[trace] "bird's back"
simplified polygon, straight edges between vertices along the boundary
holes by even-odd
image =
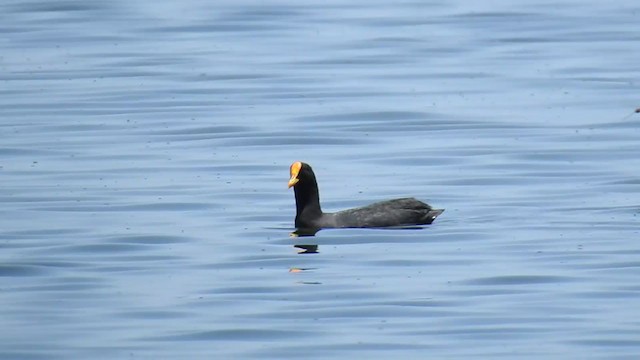
[[[374,203],[363,207],[346,210],[330,214],[325,214],[327,222],[335,223],[334,227],[380,227],[399,226],[431,224],[436,217],[441,214],[444,210],[438,209],[434,209],[429,205],[414,198],[401,198]]]

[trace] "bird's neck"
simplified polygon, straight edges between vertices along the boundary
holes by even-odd
[[[321,216],[322,212],[319,199],[319,191],[317,185],[318,184],[314,181],[307,184],[304,184],[303,187],[297,186],[294,189],[296,201],[296,214],[298,218],[304,212],[306,216]]]

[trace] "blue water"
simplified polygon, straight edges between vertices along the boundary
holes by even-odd
[[[518,2],[424,1],[269,1],[163,2],[5,1],[0,5],[0,285],[0,359],[233,358],[252,359],[401,358],[635,359],[640,352],[640,235],[640,114],[631,114],[640,104],[639,4],[635,1],[595,2],[527,0]],[[395,197],[414,196],[446,211],[433,225],[418,229],[360,229],[322,230],[314,237],[291,238],[295,208],[292,191],[286,189],[289,165],[298,159],[314,165],[324,210],[333,211]]]

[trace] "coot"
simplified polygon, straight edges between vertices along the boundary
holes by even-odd
[[[294,162],[290,168],[290,179],[287,187],[294,187],[296,206],[295,227],[309,229],[334,228],[363,228],[418,225],[431,224],[445,209],[434,209],[429,205],[414,198],[402,198],[378,202],[367,206],[330,213],[322,212],[319,199],[319,192],[315,175],[310,165],[302,162]]]

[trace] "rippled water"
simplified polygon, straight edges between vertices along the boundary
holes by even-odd
[[[282,2],[163,2],[11,1],[2,2],[0,60],[0,357],[8,359],[130,358],[390,358],[635,358],[640,351],[640,270],[639,221],[640,115],[626,116],[639,106],[638,2],[523,1]],[[323,230],[314,237],[290,238],[295,210],[292,192],[286,190],[290,162],[306,160],[317,170],[324,210],[336,210],[394,197],[413,196],[448,210],[431,226],[420,229],[371,230],[361,229]]]

